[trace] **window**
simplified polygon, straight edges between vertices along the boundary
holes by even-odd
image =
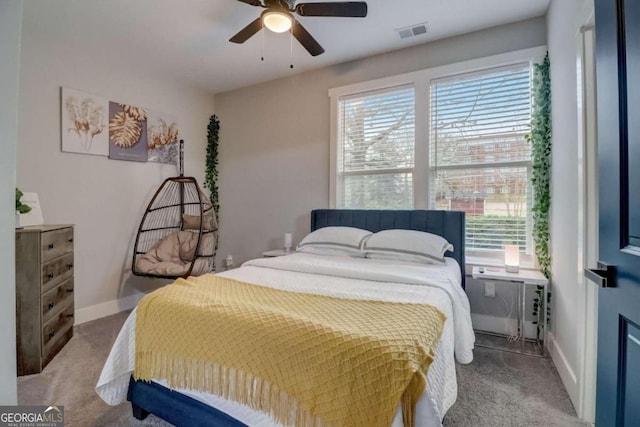
[[[356,84],[330,90],[331,104],[331,146],[330,205],[337,208],[420,209],[464,210],[467,215],[467,252],[469,256],[500,257],[505,244],[518,244],[526,255],[534,253],[531,235],[531,192],[530,188],[531,154],[525,135],[530,131],[531,109],[531,64],[544,57],[547,48],[541,47]],[[532,262],[532,257],[523,256],[524,263]]]
[[[338,173],[338,206],[344,208],[389,209],[411,209],[414,205],[414,189],[413,180],[414,174],[415,134],[414,87],[401,87],[340,98],[338,109],[339,134]]]
[[[454,206],[467,212],[467,251],[500,251],[505,244],[517,244],[524,250],[530,253],[528,217],[531,205],[531,194],[529,182],[531,159],[530,148],[524,137],[530,130],[531,108],[531,66],[527,63],[505,68],[435,80],[431,82],[431,145],[432,202],[435,207],[447,209]],[[498,163],[494,155],[485,155],[486,147],[498,144]],[[499,191],[489,184],[497,181],[504,184]],[[469,191],[468,176],[474,176],[474,184]]]

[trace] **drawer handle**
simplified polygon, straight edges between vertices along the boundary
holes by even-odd
[[[67,314],[66,317],[69,318],[73,318],[74,316],[74,314]]]
[[[73,293],[74,291],[74,289],[72,288],[68,289],[67,290],[68,293]]]
[[[52,273],[50,273],[47,275],[48,279],[52,279],[54,278],[54,274]]]
[[[71,263],[67,264],[67,267],[70,269],[74,268],[73,267],[73,265],[74,264]]]
[[[48,309],[51,310],[54,306],[54,304],[53,303],[49,303],[48,305]]]
[[[51,243],[48,245],[48,249],[50,250],[54,249],[54,245],[55,244]]]
[[[53,331],[49,333],[49,338],[53,338],[55,336],[55,332]]]
[[[69,243],[73,243],[73,238],[69,238],[68,241]]]

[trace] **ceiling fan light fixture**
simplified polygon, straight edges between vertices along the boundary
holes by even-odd
[[[265,27],[274,32],[278,33],[282,33],[288,31],[291,27],[293,23],[293,17],[288,12],[284,11],[279,11],[267,10],[262,15],[262,20]]]
[[[367,16],[368,8],[366,1],[324,1],[307,3],[303,0],[299,2],[295,0],[237,0],[242,3],[265,9],[260,16],[252,21],[229,39],[230,42],[241,44],[265,28],[277,33],[283,33],[291,30],[291,40],[296,39],[307,51],[312,56],[318,56],[324,52],[323,48],[294,16],[297,15],[305,17],[345,17],[362,18]]]

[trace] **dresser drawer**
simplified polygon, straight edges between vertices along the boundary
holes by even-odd
[[[57,258],[42,265],[42,292],[46,292],[67,279],[73,276],[73,263],[74,261],[73,252],[63,256],[64,257]]]
[[[48,347],[43,347],[44,353],[42,356],[42,367],[44,368],[64,346],[73,336],[73,328],[72,326],[64,331],[60,331],[60,333],[55,340],[50,341]]]
[[[73,228],[68,227],[63,229],[48,231],[41,234],[41,249],[42,261],[43,263],[60,256],[73,251]]]
[[[74,302],[74,297],[73,293],[74,289],[74,282],[72,277],[55,288],[45,293],[42,297],[42,322],[45,323],[50,319],[61,311],[65,309]]]
[[[55,347],[56,342],[64,336],[69,329],[72,329],[74,321],[74,305],[72,304],[57,315],[51,318],[48,322],[43,325],[42,332],[42,353],[44,357],[51,349]]]

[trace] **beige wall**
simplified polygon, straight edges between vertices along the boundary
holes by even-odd
[[[294,243],[299,242],[309,230],[309,210],[316,208],[327,208],[329,203],[329,88],[458,62],[546,44],[546,23],[542,17],[455,37],[346,63],[216,95],[216,113],[221,119],[220,158],[221,243],[218,253],[218,265],[223,265],[222,258],[231,253],[237,263],[260,255],[262,251],[282,247],[283,233],[290,231],[294,233]]]
[[[0,211],[0,357],[0,405],[15,405],[17,401],[16,367],[15,316],[15,216],[14,212],[16,157],[18,110],[17,112],[20,53],[20,40],[22,16],[22,1],[18,0],[0,1],[0,65],[0,144],[3,153],[0,157],[0,196],[2,209]]]
[[[46,223],[75,223],[76,310],[79,321],[106,315],[132,305],[138,292],[157,287],[158,281],[129,277],[133,240],[144,209],[153,193],[166,176],[178,175],[175,166],[110,160],[104,157],[60,152],[60,87],[64,86],[104,96],[113,101],[129,103],[176,115],[178,120],[180,136],[186,140],[186,173],[194,175],[202,184],[206,143],[206,129],[209,117],[214,111],[213,96],[177,82],[159,80],[152,75],[140,72],[121,62],[118,56],[97,49],[80,51],[29,24],[39,21],[29,14],[41,13],[37,6],[25,4],[22,53],[21,57],[19,135],[17,181],[22,190],[38,192]]]

